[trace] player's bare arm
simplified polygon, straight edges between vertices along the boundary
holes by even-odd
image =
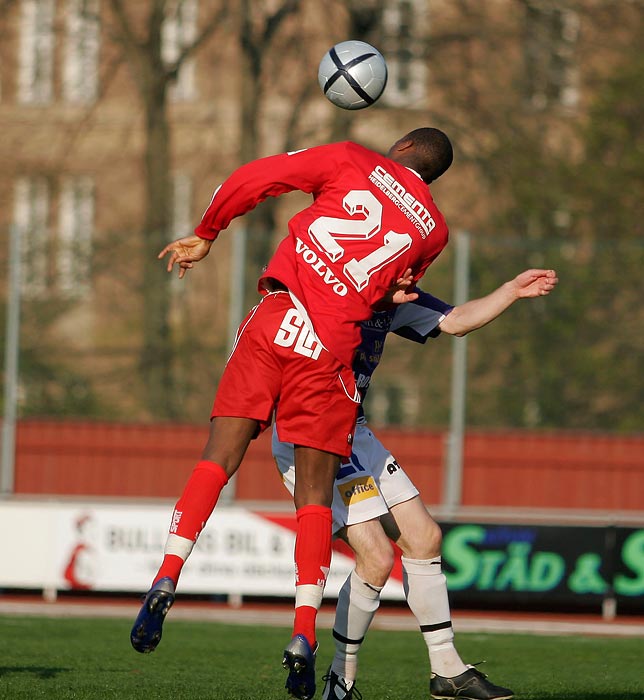
[[[489,295],[469,301],[454,308],[439,325],[440,330],[452,335],[462,336],[485,325],[495,319],[516,301],[523,298],[533,298],[547,295],[554,289],[558,282],[558,278],[554,270],[537,269],[529,269],[519,274],[512,280],[502,285]]]
[[[171,254],[167,262],[167,271],[171,272],[176,263],[179,267],[179,278],[183,278],[187,270],[193,268],[193,263],[199,261],[207,256],[212,245],[213,241],[205,239],[195,235],[190,236],[178,239],[167,245],[158,255],[158,259],[162,259],[169,253]]]

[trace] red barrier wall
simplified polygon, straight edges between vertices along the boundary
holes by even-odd
[[[644,436],[620,437],[591,434],[563,434],[524,432],[477,432],[467,433],[464,451],[463,505],[472,506],[510,506],[536,508],[567,508],[617,510],[644,510]],[[27,420],[18,424],[15,488],[17,494],[105,496],[177,499],[207,439],[208,426],[166,424],[144,425],[109,423]],[[410,432],[383,430],[377,433],[417,484],[425,502],[435,504],[441,501],[445,434],[440,432]],[[265,434],[252,444],[236,479],[236,497],[245,500],[290,500],[276,472],[270,452],[270,436]]]

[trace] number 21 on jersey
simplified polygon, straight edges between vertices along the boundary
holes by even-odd
[[[343,207],[351,217],[362,216],[363,218],[345,219],[325,216],[317,218],[309,227],[309,233],[316,246],[328,256],[331,261],[336,262],[344,255],[345,249],[340,243],[345,240],[370,240],[380,232],[382,221],[382,205],[370,190],[351,190],[343,199]],[[389,231],[383,235],[383,244],[360,260],[353,258],[344,264],[343,271],[359,292],[366,287],[372,274],[397,258],[411,247],[413,238],[408,234]]]

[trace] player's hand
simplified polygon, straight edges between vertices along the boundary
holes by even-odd
[[[413,274],[411,268],[408,268],[402,277],[398,278],[395,285],[390,288],[383,299],[385,303],[401,304],[415,301],[419,297],[418,293],[413,291],[415,287]]]
[[[191,235],[177,240],[167,245],[158,255],[158,259],[162,259],[169,253],[171,254],[167,263],[167,271],[171,272],[176,263],[179,267],[179,278],[183,278],[187,270],[192,269],[194,263],[204,258],[209,252],[213,241],[201,238],[195,235]]]
[[[552,291],[559,281],[555,271],[542,269],[529,269],[519,274],[511,283],[518,298],[531,298],[548,295]]]

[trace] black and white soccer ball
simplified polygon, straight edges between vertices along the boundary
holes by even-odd
[[[318,73],[319,84],[327,98],[338,107],[349,110],[363,109],[375,103],[383,92],[387,81],[387,66],[384,58],[379,51],[366,42],[351,40],[336,44],[325,54],[320,63]]]

